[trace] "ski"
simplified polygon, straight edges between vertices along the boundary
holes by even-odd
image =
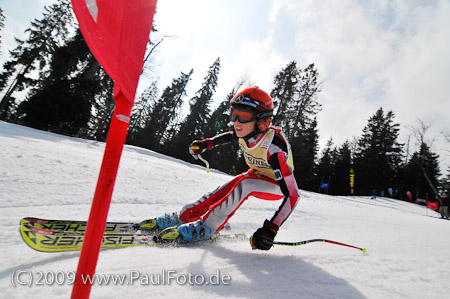
[[[84,233],[87,225],[87,221],[63,220],[47,219],[35,218],[31,217],[27,217],[20,220],[20,226],[27,224],[26,225],[37,228],[50,230],[57,231]],[[122,222],[107,222],[105,228],[105,233],[121,233],[136,232],[141,229],[146,230],[146,224],[148,224],[155,220],[151,219],[145,220],[140,223]]]
[[[45,219],[30,217],[21,218],[20,225],[26,225],[37,228],[58,231],[78,233],[84,234],[87,225],[87,221],[68,220]],[[139,231],[154,234],[162,231],[156,227],[156,218],[143,220],[139,223],[125,222],[107,222],[105,228],[105,233],[134,233]],[[230,230],[231,228],[227,222],[223,230]]]
[[[83,232],[78,231],[57,231],[35,227],[24,223],[20,228],[20,232],[23,239],[26,244],[33,249],[42,252],[54,252],[77,251],[81,249],[84,238]],[[101,248],[105,249],[110,248],[118,248],[140,246],[181,246],[195,243],[188,243],[183,241],[178,238],[174,238],[171,240],[159,240],[150,234],[138,233],[110,233],[106,232],[103,237]],[[210,242],[220,239],[231,240],[241,240],[246,239],[244,234],[223,234],[216,233],[211,240],[201,242],[201,243]]]

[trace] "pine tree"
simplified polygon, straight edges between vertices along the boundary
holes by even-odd
[[[271,95],[278,107],[275,114],[273,122],[276,125],[282,127],[288,139],[294,138],[297,134],[299,130],[305,130],[310,126],[318,112],[322,109],[317,100],[317,95],[320,91],[319,84],[317,81],[318,73],[313,63],[303,70],[299,68],[294,60],[274,78],[275,88],[271,91]]]
[[[153,81],[142,93],[140,96],[136,97],[132,110],[130,123],[126,141],[127,144],[137,145],[140,146],[142,136],[139,134],[143,129],[147,120],[148,121],[151,110],[151,106],[156,100],[159,92],[158,85],[158,81]],[[151,138],[148,135],[147,138]]]
[[[413,192],[416,198],[425,198],[428,193],[430,199],[437,194],[437,189],[432,186],[438,186],[440,173],[439,164],[438,160],[439,156],[431,151],[430,147],[426,143],[422,143],[420,150],[416,151],[406,165],[404,172],[404,188]]]
[[[350,195],[350,170],[352,167],[352,156],[350,144],[347,140],[342,146],[337,149],[334,168],[334,173],[333,182],[330,188],[330,194],[339,195]]]
[[[30,27],[25,31],[29,35],[26,41],[16,39],[17,47],[10,52],[12,59],[4,64],[4,72],[0,74],[0,91],[6,90],[0,104],[0,119],[14,119],[12,114],[16,99],[12,96],[14,92],[23,90],[30,87],[36,87],[40,82],[40,78],[44,78],[47,76],[48,66],[51,60],[51,54],[59,47],[63,45],[66,38],[70,36],[69,29],[74,23],[71,5],[69,0],[60,0],[55,4],[44,8],[43,18],[32,22]],[[32,73],[36,73],[36,70],[39,74],[39,78],[33,78]]]
[[[438,200],[441,205],[443,204],[442,199],[439,195],[438,187],[437,178],[434,177],[436,172],[439,177],[439,171],[438,156],[431,152],[431,146],[434,141],[426,142],[426,134],[431,125],[425,124],[421,119],[417,119],[419,126],[411,128],[419,146],[419,150],[420,151],[416,152],[417,156],[415,160],[416,166],[421,173],[420,177],[424,178],[433,194],[437,196]]]
[[[381,107],[368,121],[368,125],[364,128],[362,137],[358,140],[357,147],[355,154],[355,178],[358,182],[355,189],[360,194],[368,195],[383,192],[389,188],[396,184],[397,177],[402,158],[402,149],[397,140],[399,132],[399,124],[394,123],[394,114],[390,110],[386,115]]]
[[[5,17],[3,11],[3,10],[0,6],[0,33],[1,31],[4,27],[5,23],[4,25]],[[0,37],[0,55],[2,54],[1,49],[1,34]]]
[[[448,166],[447,171],[447,175],[446,177],[442,179],[441,186],[443,195],[442,204],[449,207],[450,209],[450,166]],[[444,139],[448,142],[446,143],[450,144],[450,134],[446,132],[442,132]]]
[[[307,127],[311,124],[317,113],[321,111],[321,105],[317,101],[318,92],[320,92],[320,85],[317,80],[318,76],[318,72],[316,68],[315,70],[314,64],[310,64],[306,69],[299,71],[299,82],[297,91],[299,100],[294,102],[295,103],[292,107],[292,111],[294,111],[294,119],[300,123],[296,125],[302,127]]]
[[[277,104],[277,109],[274,118],[274,124],[282,127],[292,146],[295,168],[294,172],[301,188],[309,190],[318,190],[314,185],[315,175],[315,164],[318,148],[318,136],[316,115],[320,111],[321,107],[317,100],[317,96],[320,91],[320,85],[317,79],[318,73],[313,64],[304,69],[298,68],[294,60],[274,78],[275,87],[271,92],[271,96]]]
[[[177,115],[178,115],[183,102],[183,98],[186,94],[186,87],[193,73],[192,68],[188,74],[183,73],[177,78],[172,80],[171,86],[166,87],[161,96],[158,100],[152,102],[149,109],[149,116],[145,119],[141,130],[138,131],[138,145],[154,150],[161,151],[166,136],[175,124]]]
[[[418,160],[420,167],[422,171],[422,174],[425,180],[428,185],[425,189],[427,193],[431,194],[437,195],[439,194],[437,188],[439,185],[440,168],[439,165],[439,155],[431,151],[431,148],[425,143],[423,143],[419,152],[418,153]]]
[[[312,191],[316,191],[317,189],[314,183],[316,175],[316,165],[315,163],[318,150],[318,138],[317,121],[315,117],[310,125],[303,129],[298,129],[295,136],[291,140],[291,144],[293,149],[294,167],[294,174],[298,183],[300,188]]]
[[[168,149],[175,157],[188,161],[192,161],[188,151],[189,144],[195,139],[201,139],[205,138],[208,132],[208,122],[210,115],[210,104],[218,83],[218,76],[220,69],[220,58],[218,58],[210,67],[202,85],[190,102],[190,111],[188,115],[182,123],[179,130],[169,144],[165,145]]]
[[[99,68],[97,77],[100,87],[99,93],[97,93],[92,104],[92,110],[91,117],[89,120],[89,128],[86,137],[90,139],[101,141],[106,141],[109,130],[111,120],[115,107],[115,102],[113,98],[114,82],[109,76],[103,69],[104,68]]]
[[[83,38],[80,31],[78,29],[76,35],[64,46],[59,47],[54,51],[48,72],[48,76],[42,80],[37,88],[33,89],[28,98],[19,105],[18,110],[20,121],[27,125],[38,129],[49,130],[63,134],[74,135],[78,134],[80,130],[87,131],[87,125],[91,115],[91,110],[93,102],[97,94],[101,92],[102,88],[98,80],[101,67],[92,55]]]
[[[273,122],[276,125],[282,127],[288,139],[292,138],[295,124],[294,115],[295,112],[291,110],[295,99],[298,88],[299,70],[295,61],[291,61],[281,72],[276,75],[274,82],[275,86],[270,95],[274,100],[274,107],[276,111]]]
[[[336,150],[333,141],[331,137],[327,142],[324,149],[322,150],[317,167],[317,171],[316,186],[320,186],[321,182],[327,183],[330,179],[334,182],[335,169],[336,157]]]
[[[447,176],[442,180],[441,184],[443,196],[443,205],[445,205],[449,207],[450,209],[450,167],[448,167],[447,172]]]

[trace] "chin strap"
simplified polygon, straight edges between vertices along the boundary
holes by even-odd
[[[253,137],[257,136],[260,133],[259,130],[258,131],[255,124],[255,129],[250,133],[247,135],[243,137],[242,138],[247,141]]]
[[[242,138],[245,139],[247,141],[253,137],[257,136],[259,134],[264,134],[267,130],[268,129],[267,118],[266,120],[262,120],[264,122],[261,122],[261,120],[256,120],[258,121],[255,124],[254,130],[252,132]],[[270,120],[269,123],[270,125]]]

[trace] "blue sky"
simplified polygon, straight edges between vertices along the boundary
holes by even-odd
[[[161,35],[176,35],[162,42],[155,57],[155,77],[159,77],[160,89],[165,88],[178,74],[194,69],[193,77],[188,86],[188,99],[199,89],[209,67],[217,57],[221,57],[222,65],[215,102],[220,102],[240,77],[245,76],[260,87],[270,92],[275,75],[291,61],[295,60],[302,69],[313,62],[317,67],[323,87],[318,99],[322,106],[322,111],[318,114],[320,142],[322,146],[331,136],[337,145],[360,135],[369,118],[381,107],[395,113],[397,122],[401,124],[400,141],[406,143],[411,133],[407,126],[417,126],[417,117],[431,126],[426,136],[429,141],[433,141],[433,150],[441,156],[441,172],[445,174],[450,161],[450,144],[443,139],[441,132],[450,133],[450,83],[450,1],[386,0],[345,0],[341,1],[323,0],[246,0],[194,1],[173,0],[158,2],[158,10],[155,21]],[[6,26],[2,32],[2,52],[0,63],[7,59],[7,50],[14,47],[12,36],[23,37],[23,31],[32,19],[41,17],[43,4],[51,1],[32,0],[10,1],[0,0],[0,5],[7,15]],[[150,78],[142,78],[139,86],[143,89]],[[411,149],[415,149],[415,141],[411,135]]]

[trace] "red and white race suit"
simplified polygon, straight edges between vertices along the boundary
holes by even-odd
[[[183,207],[180,214],[180,218],[185,224],[202,218],[207,226],[213,230],[220,230],[245,200],[251,196],[265,200],[283,200],[279,208],[270,221],[279,227],[285,222],[297,204],[299,197],[298,187],[293,172],[293,163],[292,154],[289,143],[281,130],[271,126],[267,132],[248,142],[239,137],[239,144],[250,170],[237,176],[229,182],[202,197],[198,200]],[[215,146],[230,142],[234,137],[233,132],[228,132],[210,139]]]

